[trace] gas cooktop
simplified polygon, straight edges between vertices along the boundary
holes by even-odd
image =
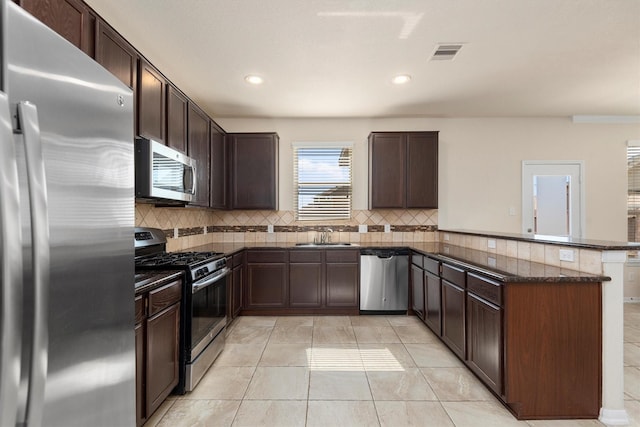
[[[148,255],[136,258],[135,262],[136,266],[162,266],[179,265],[190,266],[199,264],[203,262],[209,262],[223,257],[223,253],[211,252],[174,252],[172,253],[165,252],[161,253]]]

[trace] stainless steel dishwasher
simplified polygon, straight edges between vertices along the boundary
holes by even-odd
[[[372,314],[402,314],[406,313],[408,306],[408,284],[409,252],[406,248],[373,248],[361,250],[360,277],[360,312]]]

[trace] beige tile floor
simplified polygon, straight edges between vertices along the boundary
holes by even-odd
[[[438,426],[509,426],[564,427],[603,426],[597,420],[517,421],[456,357],[416,317],[398,316],[331,316],[321,317],[303,316],[299,317],[239,317],[228,330],[226,348],[194,391],[183,396],[170,396],[148,422],[146,427],[219,426],[340,426]],[[633,426],[640,426],[640,304],[625,304],[625,404]]]

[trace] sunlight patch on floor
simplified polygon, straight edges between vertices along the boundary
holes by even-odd
[[[338,348],[306,348],[308,363],[311,370],[324,371],[405,371],[401,364],[387,348],[376,349]]]

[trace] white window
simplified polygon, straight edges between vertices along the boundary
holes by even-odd
[[[640,153],[640,141],[628,141],[627,151],[628,173],[628,241],[635,242],[640,241]]]
[[[349,219],[351,215],[352,185],[352,143],[293,143],[294,181],[294,200],[298,220]]]

